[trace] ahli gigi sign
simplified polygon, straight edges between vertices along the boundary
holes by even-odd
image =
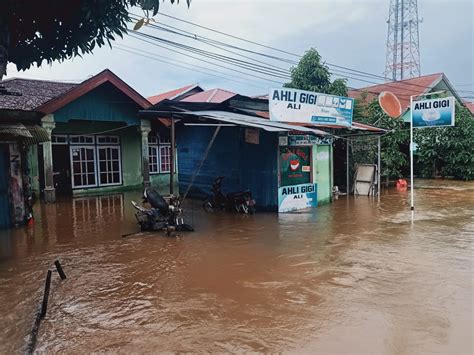
[[[283,88],[285,89],[270,89],[269,98],[269,104],[270,120],[284,122],[290,122],[337,125],[351,128],[354,104],[354,99],[345,97],[330,95],[307,91]]]
[[[447,97],[445,98],[431,99],[415,101],[412,102],[412,116],[413,128],[448,126],[454,126],[455,116],[455,104],[454,97]]]
[[[306,208],[311,207],[317,207],[317,184],[313,183],[309,183],[307,184],[303,184],[288,186],[280,187],[278,193],[278,212],[288,212]]]

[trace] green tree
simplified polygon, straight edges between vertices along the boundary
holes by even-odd
[[[445,176],[450,176],[460,179],[470,180],[474,178],[474,146],[473,142],[474,132],[474,118],[468,109],[458,104],[456,106],[455,127],[420,129],[414,130],[414,140],[417,144],[416,157],[416,164],[421,173],[424,177]]]
[[[6,66],[8,62],[15,63],[18,70],[25,70],[35,63],[39,67],[45,60],[48,64],[56,60],[64,60],[87,53],[91,53],[94,48],[103,46],[106,42],[110,45],[111,41],[127,32],[127,24],[130,20],[128,9],[133,6],[141,6],[147,18],[151,14],[156,15],[160,4],[160,0],[41,0],[31,1],[9,0],[0,0],[0,81],[6,73]],[[168,0],[172,3],[179,2],[179,0]],[[192,0],[186,0],[188,7]]]
[[[331,82],[331,74],[328,67],[323,63],[321,61],[321,57],[317,50],[311,47],[300,60],[297,66],[290,68],[291,77],[291,81],[283,86],[285,87],[299,89],[336,95],[343,96],[347,96],[347,87],[345,79],[337,79]]]

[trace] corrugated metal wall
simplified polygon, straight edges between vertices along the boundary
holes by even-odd
[[[190,192],[191,196],[203,197],[210,193],[212,183],[217,176],[226,176],[222,188],[224,193],[246,189],[251,190],[259,207],[276,208],[277,202],[277,158],[278,138],[276,134],[260,131],[260,145],[250,144],[244,141],[244,129],[237,127],[222,127],[210,151],[208,156],[195,180]],[[195,127],[185,126],[177,130],[178,161],[180,192],[184,193],[199,165],[216,127]]]

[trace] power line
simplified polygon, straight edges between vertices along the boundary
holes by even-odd
[[[162,13],[158,14],[172,19],[178,21],[185,23],[217,33],[226,36],[269,49],[300,58],[302,57],[301,55],[277,48],[253,41],[221,31],[189,21],[176,17]],[[385,77],[383,76],[367,72],[327,62],[325,62],[326,65],[350,71],[356,73],[362,74],[385,81]],[[398,84],[409,85],[422,88],[428,88],[428,86],[419,85],[419,84],[414,83],[392,82],[390,83]],[[389,83],[377,83],[366,81],[364,82],[375,84],[373,85],[391,84]],[[404,88],[406,90],[418,93],[417,91],[412,90]],[[347,77],[355,80],[364,81],[356,78]]]
[[[201,67],[189,64],[192,68],[187,67],[171,62],[161,59],[156,58],[154,53],[153,57],[129,49],[121,48],[121,45],[116,45],[113,47],[121,51],[127,52],[133,54],[153,60],[171,65],[178,67],[207,75],[213,76],[222,79],[248,85],[253,87],[265,89],[267,87],[251,84],[246,78],[242,78],[247,81],[241,81],[229,78],[214,74],[216,71],[213,71],[214,73],[210,73],[195,69],[196,68],[203,68]],[[223,75],[229,75],[228,73]],[[148,51],[144,53],[149,53]]]
[[[270,81],[281,85],[284,83],[252,74],[251,74],[232,68],[222,65],[211,62],[208,61],[182,52],[175,49],[169,48],[167,47],[139,37],[134,36],[133,34],[129,34],[129,36],[158,47],[163,48],[168,50],[185,56],[191,58],[208,63],[209,64],[213,65],[232,71],[237,72],[241,74],[248,75],[252,75],[252,76],[266,81]],[[250,71],[252,71],[251,68]]]

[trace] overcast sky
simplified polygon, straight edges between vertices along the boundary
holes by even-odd
[[[302,54],[310,47],[316,48],[326,62],[383,76],[385,62],[388,12],[390,0],[320,0],[306,1],[284,0],[277,1],[265,0],[193,0],[189,10],[184,1],[172,6],[168,0],[161,5],[160,12],[293,53]],[[197,72],[198,68],[191,70],[178,67],[123,51],[116,48],[103,47],[84,57],[31,69],[25,72],[17,72],[14,65],[9,64],[7,77],[23,77],[58,80],[82,80],[103,70],[109,68],[143,95],[148,96],[197,82],[206,89],[218,87],[248,95],[267,93],[269,88],[280,84],[261,79],[257,76],[280,82],[286,81],[279,78],[272,78],[256,73],[248,75],[229,71],[177,53],[145,43],[125,35],[125,39],[112,43],[136,48],[162,56],[158,59],[185,66],[182,62],[209,68],[213,74],[235,80],[233,81]],[[445,72],[462,96],[474,96],[473,59],[473,0],[419,0],[419,14],[423,21],[420,25],[421,70],[423,75],[438,72]],[[200,35],[263,53],[293,60],[297,57],[273,51],[157,15],[157,21]],[[216,52],[216,48],[207,46],[194,40],[188,40],[149,28],[140,31]],[[289,68],[289,64],[261,58],[261,60],[279,67]],[[362,87],[370,84],[350,79],[348,84],[353,87]]]

